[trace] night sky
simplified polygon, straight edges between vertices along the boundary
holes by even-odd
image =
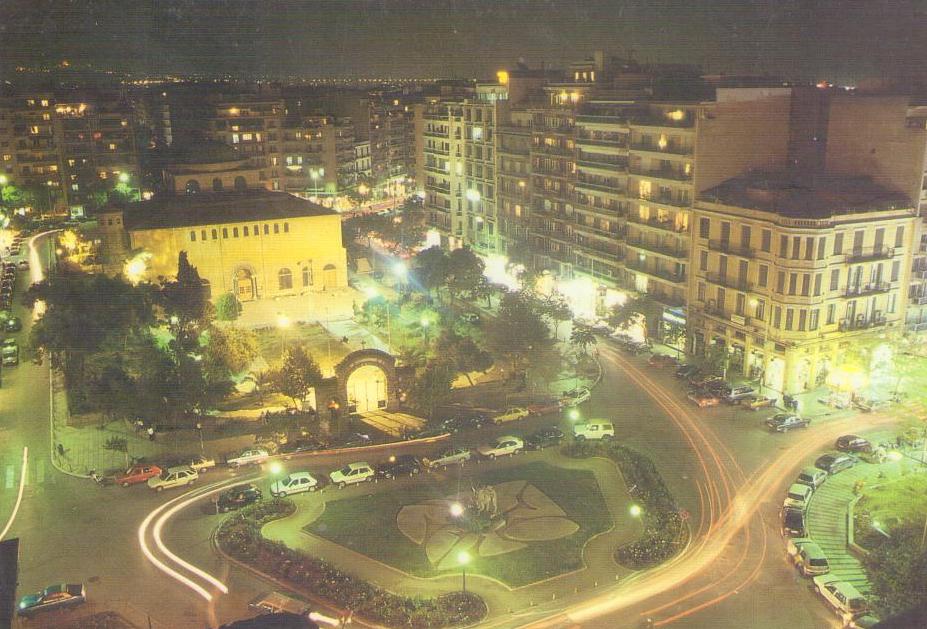
[[[739,2],[687,0],[511,0],[479,1],[417,0],[340,1],[284,0],[1,0],[0,5],[0,69],[7,78],[15,65],[52,65],[65,58],[75,65],[90,63],[97,68],[124,71],[327,77],[331,76],[490,77],[498,68],[523,58],[531,64],[561,65],[600,49],[645,61],[698,63],[709,72],[732,71],[765,72],[801,79],[826,79],[850,83],[866,77],[901,74],[927,64],[927,3],[904,0],[743,0]]]

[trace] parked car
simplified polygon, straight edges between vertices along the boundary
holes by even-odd
[[[674,375],[678,378],[687,380],[697,374],[699,370],[695,365],[689,364],[682,364],[675,369]]]
[[[845,629],[873,629],[878,626],[881,622],[879,618],[867,612],[864,612],[855,614],[848,618],[845,618]]]
[[[493,417],[493,422],[496,424],[500,424],[508,422],[520,420],[528,416],[529,414],[528,410],[522,407],[510,407],[503,412]]]
[[[329,447],[338,449],[364,447],[369,445],[372,443],[371,436],[368,434],[355,432],[340,435],[332,439]]]
[[[249,608],[255,612],[262,615],[273,614],[291,614],[301,616],[308,616],[311,611],[311,606],[305,602],[286,595],[279,592],[272,591],[263,593],[249,602]]]
[[[839,580],[835,575],[821,575],[813,578],[813,582],[816,590],[830,607],[834,609],[840,616],[853,616],[868,611],[869,606],[865,597],[849,582]]]
[[[707,388],[700,388],[690,391],[687,397],[699,407],[701,408],[713,406],[717,406],[721,400],[721,396]]]
[[[791,537],[805,537],[807,533],[806,529],[804,512],[800,509],[784,508],[781,513],[782,527],[782,532],[784,536]]]
[[[796,564],[800,572],[805,576],[811,576],[827,574],[829,571],[829,563],[827,558],[823,551],[817,543],[812,541],[801,546],[796,558]]]
[[[455,434],[462,430],[479,429],[491,421],[485,414],[477,412],[461,413],[446,420],[443,423],[444,428],[449,432]]]
[[[345,465],[344,467],[330,473],[329,477],[333,485],[343,488],[349,485],[372,481],[375,476],[375,472],[372,466],[365,462],[356,462]]]
[[[567,407],[572,406],[576,406],[589,400],[591,396],[591,391],[586,387],[579,387],[564,392],[561,396],[561,401],[562,405]]]
[[[688,381],[693,387],[702,389],[720,385],[719,384],[724,383],[724,379],[717,375],[696,373],[688,378]]]
[[[326,448],[326,444],[314,438],[302,438],[289,441],[278,448],[278,454],[281,454],[285,460],[289,460],[294,456],[302,453],[318,451]]]
[[[811,421],[794,414],[786,413],[779,413],[766,420],[766,425],[772,432],[786,432],[795,428],[807,428]]]
[[[751,396],[740,400],[740,405],[745,408],[752,410],[758,410],[761,408],[765,408],[775,406],[777,398],[765,396]]]
[[[841,453],[824,454],[815,461],[815,467],[826,471],[829,475],[833,475],[839,472],[850,468],[856,465],[859,460],[849,454]]]
[[[474,325],[481,323],[481,318],[478,313],[470,312],[466,312],[461,315],[461,320]]]
[[[233,487],[219,494],[216,503],[218,511],[225,512],[236,510],[261,500],[263,496],[260,488],[253,484],[247,484]]]
[[[805,467],[799,474],[795,482],[806,485],[813,489],[817,489],[825,481],[828,476],[826,471],[813,467]]]
[[[258,465],[264,462],[269,458],[269,454],[267,450],[260,448],[248,448],[226,459],[226,462],[229,467],[235,468],[247,465]]]
[[[548,427],[537,430],[525,438],[525,448],[531,450],[540,450],[550,446],[557,445],[562,441],[564,434],[558,427]]]
[[[202,474],[215,467],[216,467],[216,462],[214,458],[211,458],[204,455],[193,455],[192,457],[188,457],[187,461],[189,466],[200,474]]]
[[[752,386],[742,385],[731,388],[725,399],[729,403],[736,403],[745,399],[754,398],[756,394],[756,391]]]
[[[7,319],[4,323],[4,330],[9,333],[13,333],[21,331],[22,327],[22,323],[20,318],[15,316]]]
[[[562,408],[560,400],[551,398],[550,399],[540,400],[526,406],[526,408],[530,415],[542,415],[559,412]]]
[[[809,501],[815,489],[807,485],[799,483],[793,483],[788,490],[782,506],[789,508],[806,509]]]
[[[312,476],[309,472],[301,471],[303,472],[293,472],[271,484],[270,491],[274,497],[285,497],[293,494],[307,492],[313,492],[317,490],[319,486],[318,480]]]
[[[17,611],[20,616],[27,617],[46,611],[69,608],[82,604],[86,601],[86,592],[83,584],[56,584],[46,587],[43,591],[22,597],[19,602]]]
[[[500,456],[512,456],[524,450],[525,445],[523,440],[520,437],[509,435],[499,437],[493,444],[484,445],[477,448],[477,452],[485,458],[494,459]]]
[[[419,474],[422,470],[422,463],[418,458],[412,455],[401,455],[399,456],[391,456],[388,461],[377,466],[377,474],[388,479],[393,479],[402,476]]]
[[[2,366],[15,366],[19,364],[19,353],[8,353],[4,352],[2,356]]]
[[[867,453],[873,451],[873,446],[867,439],[854,435],[845,435],[840,437],[836,441],[835,446],[838,451],[847,452],[854,452]]]
[[[160,492],[164,489],[187,486],[192,484],[198,479],[198,472],[187,466],[180,466],[176,467],[172,467],[162,471],[160,475],[148,479],[147,482],[148,487]]]
[[[423,463],[427,469],[445,468],[451,465],[463,464],[471,459],[472,455],[471,451],[465,448],[455,447],[443,451],[433,459],[424,458]]]
[[[115,482],[123,487],[127,487],[131,485],[146,482],[150,478],[161,475],[162,469],[156,465],[146,464],[137,464],[130,467],[122,473],[116,475]]]
[[[614,427],[611,422],[596,420],[579,423],[573,425],[573,435],[575,439],[579,441],[586,440],[610,440],[614,438]]]
[[[676,367],[680,365],[677,360],[671,356],[664,354],[652,354],[648,361],[648,365],[655,367]]]
[[[798,556],[802,546],[809,543],[813,543],[813,539],[806,537],[790,537],[786,543],[786,548],[787,554],[792,563],[797,563],[798,559]]]

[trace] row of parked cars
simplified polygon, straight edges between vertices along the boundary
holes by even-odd
[[[806,526],[806,513],[815,491],[830,477],[854,466],[859,461],[853,454],[872,451],[872,444],[867,440],[854,434],[839,437],[835,444],[836,451],[822,455],[815,461],[814,466],[804,468],[787,491],[781,512],[783,534],[787,539],[787,554],[802,576],[811,577],[816,591],[841,619],[846,627],[872,627],[879,621],[868,613],[869,609],[867,600],[852,584],[831,574],[828,558],[822,549],[808,534]]]

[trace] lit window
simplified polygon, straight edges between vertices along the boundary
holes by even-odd
[[[128,121],[124,120],[121,120],[121,126],[126,127],[128,125]]]
[[[43,113],[42,118],[44,119],[42,120],[49,121],[50,119],[50,114],[48,113]]]
[[[30,126],[30,133],[34,135],[39,133],[39,127],[34,125],[32,126]]]
[[[47,107],[49,106],[49,102],[50,101],[42,99],[44,100],[41,100],[41,106],[43,107]]]
[[[73,159],[69,159],[68,161],[68,165],[72,167],[75,166],[75,160]]]
[[[114,143],[109,143],[109,150],[114,151],[116,150],[116,144]]]
[[[251,141],[253,138],[253,134],[249,133],[243,133],[241,137],[243,142],[244,141]]]
[[[472,132],[472,140],[478,141],[482,139],[483,135],[483,131],[481,127],[473,127]]]
[[[235,133],[233,134],[232,135],[232,140],[233,144],[235,144],[239,143],[239,134]]]
[[[3,161],[11,161],[12,157],[12,155],[10,154],[3,154]]]

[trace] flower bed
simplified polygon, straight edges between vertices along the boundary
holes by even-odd
[[[621,472],[632,496],[642,507],[641,517],[644,529],[642,538],[616,549],[615,560],[623,566],[633,569],[641,569],[660,564],[676,554],[684,544],[688,533],[674,499],[651,460],[638,452],[617,444],[604,442],[592,443],[587,441],[570,444],[563,448],[564,455],[576,458],[584,458],[596,456],[605,457],[615,461]]]
[[[306,590],[338,607],[349,610],[370,621],[396,627],[443,627],[476,623],[486,615],[487,607],[480,597],[472,593],[452,592],[428,599],[399,596],[345,573],[327,562],[290,549],[283,544],[266,540],[261,534],[262,526],[272,520],[291,515],[295,510],[294,502],[284,499],[275,499],[254,504],[238,512],[224,521],[217,531],[217,541],[223,551],[265,573],[290,583],[297,590]]]

